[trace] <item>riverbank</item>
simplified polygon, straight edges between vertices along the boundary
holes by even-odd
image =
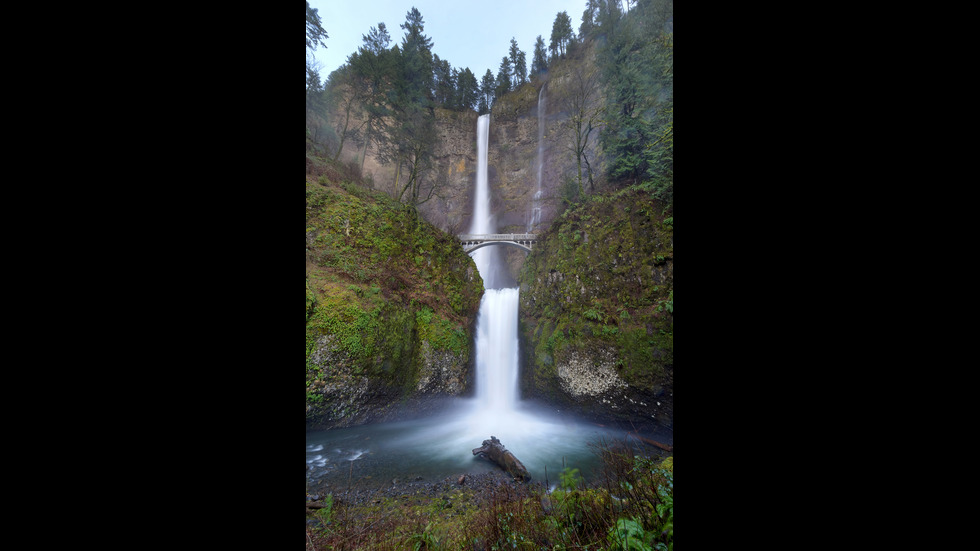
[[[402,549],[415,547],[433,549],[486,549],[525,542],[550,548],[554,544],[569,546],[610,542],[620,519],[633,519],[634,537],[640,537],[651,544],[658,542],[672,543],[672,453],[650,446],[635,448],[610,446],[597,449],[603,460],[601,474],[586,480],[574,468],[555,474],[553,479],[518,482],[500,470],[454,475],[433,481],[423,480],[360,481],[348,487],[318,488],[307,492],[307,549]]]

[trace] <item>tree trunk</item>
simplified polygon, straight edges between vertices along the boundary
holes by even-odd
[[[510,451],[506,450],[502,443],[493,435],[490,440],[484,440],[481,447],[472,450],[472,454],[491,461],[501,467],[515,478],[524,481],[529,481],[531,477],[523,465]]]

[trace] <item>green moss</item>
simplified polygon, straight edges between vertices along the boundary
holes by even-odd
[[[317,183],[307,181],[307,362],[308,386],[329,376],[310,367],[310,355],[316,352],[318,340],[329,334],[339,354],[338,364],[330,369],[346,369],[351,373],[373,379],[403,395],[410,393],[418,371],[417,360],[421,342],[426,339],[435,350],[448,350],[467,356],[470,339],[469,329],[478,309],[484,286],[472,261],[455,239],[427,223],[414,211],[381,194],[350,183],[336,183],[322,177]],[[467,272],[474,276],[466,280]]]
[[[591,196],[580,204],[563,212],[540,238],[539,243],[528,257],[519,278],[523,295],[532,295],[534,300],[522,300],[522,314],[537,333],[524,335],[534,349],[529,368],[535,372],[529,379],[542,382],[555,369],[544,360],[571,350],[614,349],[620,374],[632,388],[650,389],[667,384],[666,366],[672,365],[672,223],[662,223],[663,209],[649,193],[632,188],[611,194]]]

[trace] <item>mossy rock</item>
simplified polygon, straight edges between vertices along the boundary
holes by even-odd
[[[529,372],[523,379],[528,393],[545,396],[561,395],[555,365],[545,359],[558,363],[572,355],[600,366],[607,351],[614,352],[617,376],[628,386],[628,391],[618,393],[622,402],[611,402],[611,394],[596,395],[591,403],[585,398],[575,398],[592,413],[603,409],[595,403],[607,401],[606,413],[613,417],[658,419],[661,423],[672,418],[673,329],[672,286],[673,229],[671,214],[645,190],[627,189],[611,194],[590,196],[582,203],[563,212],[543,235],[525,262],[520,275],[522,330],[529,349],[525,363]],[[666,216],[671,218],[671,224],[663,223]]]
[[[457,371],[470,365],[473,330],[484,285],[474,264],[455,238],[427,223],[415,210],[352,182],[334,182],[322,175],[315,181],[307,180],[307,277],[307,427],[357,424],[368,417],[373,409],[388,409],[392,401],[412,400],[419,391],[423,361],[449,362]],[[331,403],[332,397],[343,397],[345,386],[364,397],[364,403]],[[421,385],[426,388],[452,388],[460,392],[458,384],[446,385]],[[457,373],[453,379],[468,380],[472,378]]]

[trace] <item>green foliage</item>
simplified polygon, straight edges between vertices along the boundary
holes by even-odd
[[[435,350],[450,350],[464,361],[470,356],[468,325],[477,310],[482,292],[482,281],[478,275],[471,281],[464,280],[468,267],[475,273],[475,267],[454,238],[425,223],[412,209],[404,209],[387,196],[356,185],[334,182],[328,173],[316,183],[307,182],[307,417],[310,422],[347,411],[334,409],[336,397],[325,398],[320,390],[327,381],[344,382],[352,375],[363,376],[407,397],[414,391],[420,347],[424,340]],[[310,360],[316,354],[321,358],[317,363]]]
[[[602,321],[603,317],[600,309],[593,307],[584,311],[583,314],[586,318],[598,321]]]
[[[607,539],[613,549],[627,551],[650,551],[653,549],[645,543],[645,534],[641,522],[635,518],[617,520],[616,526],[609,533]]]
[[[309,404],[320,405],[323,401],[323,396],[321,393],[308,391],[306,394],[306,402]]]
[[[573,490],[583,483],[584,483],[584,479],[580,474],[579,468],[565,468],[559,475],[560,483],[560,487],[565,490]]]
[[[534,351],[526,368],[532,372],[527,378],[544,397],[560,391],[556,368],[573,350],[588,357],[598,350],[614,350],[617,374],[630,386],[647,391],[670,387],[668,366],[672,364],[672,228],[663,222],[663,204],[646,192],[633,188],[589,195],[587,200],[569,207],[558,216],[525,263],[519,278],[522,289],[522,315],[526,320],[524,332]]]
[[[435,550],[440,549],[437,537],[430,532],[432,526],[430,522],[421,532],[416,532],[409,537],[409,541],[414,551],[429,550]]]
[[[327,46],[323,43],[323,39],[329,38],[327,31],[323,29],[320,17],[316,8],[311,8],[307,0],[306,7],[306,47],[312,50],[316,49],[318,45]]]
[[[324,507],[317,511],[317,516],[324,525],[329,524],[332,520],[334,514],[333,507],[333,501],[332,494],[327,494],[324,499]]]
[[[561,472],[562,488],[552,491],[533,485],[504,483],[489,491],[469,485],[434,488],[435,493],[419,492],[396,499],[386,497],[372,503],[352,503],[333,508],[331,528],[314,534],[313,547],[320,549],[506,549],[561,550],[580,549],[638,551],[660,550],[672,551],[672,460],[634,454],[618,445],[616,451],[600,443],[597,448],[603,463],[602,474],[588,482],[572,467]]]
[[[637,186],[672,205],[673,122],[673,81],[672,0],[657,0],[643,3],[626,14],[600,7],[599,17],[600,31],[606,38],[597,52],[605,86],[608,118],[599,138],[607,156],[608,175],[613,180]]]
[[[553,57],[564,57],[566,52],[566,48],[574,37],[570,18],[566,11],[562,11],[557,14],[554,21],[550,38],[549,48]]]
[[[575,204],[580,200],[581,188],[576,178],[569,176],[565,176],[562,181],[560,192],[561,206],[567,208]]]

